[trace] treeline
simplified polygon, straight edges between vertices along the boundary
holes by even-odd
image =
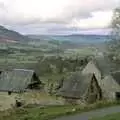
[[[111,40],[107,42],[107,54],[109,58],[110,59],[112,64],[114,64],[113,70],[120,70],[119,67],[120,69],[120,7],[119,7],[115,9],[113,13],[113,17],[110,25],[111,31],[112,29],[110,36]]]
[[[119,64],[117,66],[120,64],[120,8],[116,8],[114,11],[112,21],[110,27],[112,28],[111,35],[111,42],[110,40],[107,44],[107,48],[108,52],[107,50],[108,54],[107,52],[109,58],[111,59],[109,60],[113,60],[111,61],[117,64]]]
[[[60,74],[67,72],[71,72],[79,70],[83,68],[88,62],[90,58],[91,57],[86,56],[88,57],[80,58],[79,57],[73,58],[68,58],[57,56],[59,57],[54,56],[50,57],[50,56],[48,57],[41,57],[37,64],[36,63],[36,68],[35,68],[36,70],[39,75],[43,75],[51,73],[55,73]]]

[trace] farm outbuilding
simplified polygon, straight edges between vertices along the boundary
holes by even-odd
[[[120,71],[116,71],[111,73],[112,76],[116,81],[120,86]]]
[[[94,74],[83,75],[79,72],[74,72],[76,73],[73,73],[64,80],[63,85],[60,89],[59,88],[58,94],[63,97],[69,102],[71,101],[76,102],[78,100],[89,102],[96,102],[94,101],[102,99],[102,95],[101,90],[97,82],[97,80]]]
[[[110,67],[111,64],[107,58],[103,57],[97,57],[95,58],[88,63],[82,71],[83,75],[84,74],[94,73],[97,79],[100,80],[103,78],[104,78],[105,75],[110,73],[111,65]]]
[[[103,98],[103,99],[110,100],[118,100],[119,99],[120,101],[120,96],[118,98],[117,94],[119,93],[120,94],[120,85],[116,82],[116,78],[115,80],[114,77],[111,75],[106,75],[104,78],[104,80],[103,78],[100,86],[102,90]]]
[[[35,72],[36,71],[25,69],[14,69],[10,71],[7,71],[1,72],[0,79],[0,91],[5,91],[18,92],[22,92],[27,90],[28,89],[38,89],[42,88],[42,83],[39,79],[39,78]]]
[[[97,57],[90,61],[82,71],[82,74],[86,75],[84,74],[94,73],[97,79],[99,85],[102,91],[103,100],[104,99],[109,100],[113,100],[118,99],[117,95],[115,94],[119,93],[120,95],[120,72],[117,72],[111,73],[111,66],[113,65],[111,65],[109,60],[107,58],[103,57]],[[119,98],[120,100],[120,97]]]
[[[120,100],[120,72],[111,72],[110,63],[110,62],[103,57],[98,57],[96,58],[95,58],[88,63],[82,71],[77,72],[73,73],[66,78],[64,80],[60,87],[58,91],[58,94],[65,98],[67,100],[72,100],[74,101],[79,99],[87,102],[94,102],[98,100]]]

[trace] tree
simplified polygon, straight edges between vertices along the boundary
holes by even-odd
[[[119,53],[120,55],[119,50],[120,52],[120,8],[116,8],[114,11],[113,16],[111,23],[111,26],[110,26],[112,29],[111,36],[111,40],[112,41],[108,42],[108,46],[109,56],[113,58],[112,59],[117,56],[120,56]]]
[[[110,28],[112,29],[111,36],[110,35],[111,40],[108,42],[107,43],[107,50],[108,50],[106,55],[108,56],[110,61],[111,61],[111,70],[114,71],[119,70],[120,66],[120,8],[116,8],[114,11],[112,19]]]
[[[118,8],[114,10],[114,12],[111,24],[112,31],[111,34],[111,39],[112,39],[110,43],[111,43],[110,46],[110,48],[112,51],[118,49],[120,45],[120,8],[119,10]]]
[[[112,27],[112,36],[114,40],[120,40],[120,8],[118,8],[114,10],[114,14],[113,15],[111,27]]]

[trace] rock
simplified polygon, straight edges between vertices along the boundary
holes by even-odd
[[[21,101],[16,100],[16,107],[21,107],[23,105]]]
[[[77,110],[74,108],[73,107],[72,112],[75,112]]]
[[[15,105],[16,107],[20,107],[24,105],[25,103],[26,102],[22,99],[21,98],[17,98],[16,100],[15,98]]]

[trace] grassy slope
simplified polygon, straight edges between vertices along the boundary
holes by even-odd
[[[65,115],[63,114],[67,113],[65,112],[72,111],[72,109],[78,107],[76,106],[63,106],[65,107],[61,106],[53,106],[55,107],[40,108],[35,107],[37,108],[26,108],[22,109],[10,110],[3,112],[0,113],[0,120],[49,120],[53,118],[55,118],[55,116]]]
[[[24,100],[24,104],[26,105],[30,104],[29,105],[35,104],[44,105],[63,105],[63,102],[65,102],[61,99],[56,99],[56,98],[55,96],[51,96],[46,93],[42,92],[38,92],[34,91],[32,92],[28,92],[20,94],[13,93],[9,96],[7,92],[0,92],[0,111],[3,110],[9,109],[10,108],[15,105],[15,101],[16,99],[20,99]]]
[[[116,114],[107,115],[107,116],[100,118],[95,118],[91,120],[120,120],[120,113],[116,113]]]
[[[73,105],[60,106],[42,107],[44,108],[36,107],[32,107],[28,106],[24,108],[19,109],[15,109],[9,110],[2,112],[0,112],[0,120],[52,120],[54,118],[61,116],[74,114],[83,112],[88,111],[99,108],[102,108],[115,105],[120,104],[116,102],[114,103],[105,103],[101,102],[99,103],[87,106]],[[102,120],[104,120],[103,118]],[[116,118],[115,120],[117,120]]]
[[[14,44],[10,43],[12,44],[1,43],[0,46],[0,50],[2,50],[4,51],[0,53],[0,66],[3,66],[3,69],[6,63],[11,65],[13,66],[17,66],[17,64],[25,64],[27,67],[27,63],[29,64],[33,64],[35,65],[39,59],[40,58],[36,58],[42,55],[48,56],[49,55],[56,55],[56,49],[55,51],[52,46],[52,48],[48,48],[50,47],[48,44],[48,47],[43,48],[43,46],[37,46],[25,44],[22,44],[18,43]],[[67,57],[67,56],[70,57],[68,56],[76,57],[76,54],[80,56],[84,56],[95,53],[93,48],[87,48],[89,47],[81,48],[81,47],[77,49],[65,50],[64,56]],[[50,51],[53,49],[53,53]],[[7,53],[10,52],[9,54]]]

